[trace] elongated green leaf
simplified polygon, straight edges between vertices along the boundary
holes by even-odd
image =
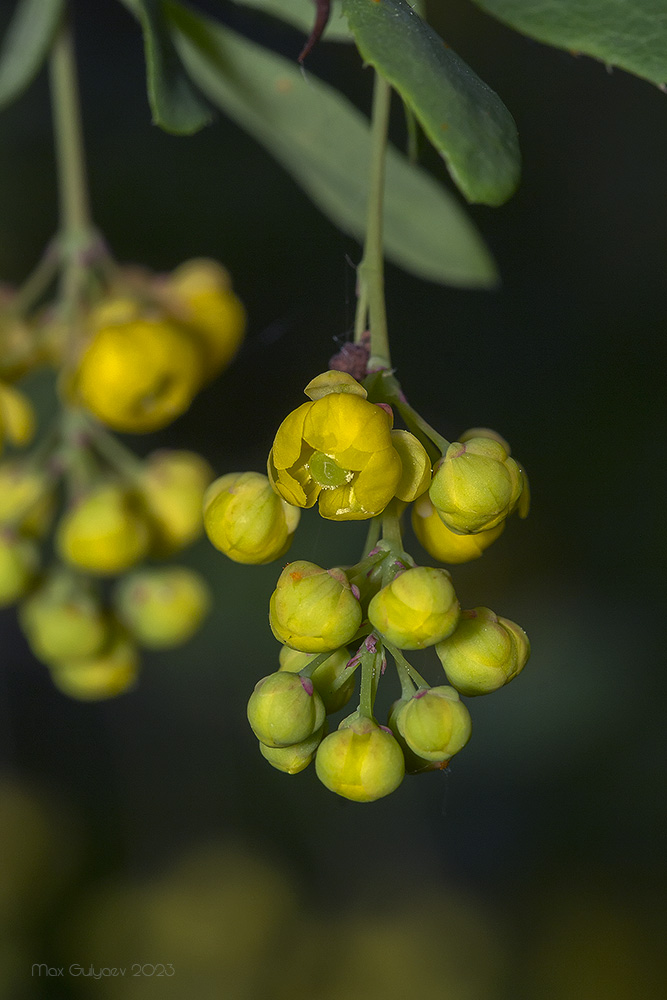
[[[363,240],[370,147],[368,121],[340,93],[313,77],[305,78],[299,66],[170,0],[167,6],[179,52],[192,77],[208,98],[263,144],[296,179],[315,203],[344,231]],[[434,281],[466,287],[492,287],[497,279],[490,253],[458,204],[431,177],[391,147],[388,154],[385,210],[385,244],[388,258],[411,272]]]
[[[481,8],[517,30],[540,41],[574,52],[592,56],[609,65],[621,68],[661,86],[667,83],[667,4],[663,0],[552,0],[474,0]]]
[[[38,72],[47,56],[62,13],[64,0],[19,0],[4,37],[0,51],[0,108],[7,106],[22,93]]]
[[[315,6],[313,0],[235,0],[235,2],[259,9],[270,15],[280,18],[309,34],[313,26]],[[341,5],[341,0],[332,0],[331,9],[331,15],[323,37],[323,41],[352,41],[353,37],[342,14]],[[421,14],[423,10],[423,0],[412,0],[411,4],[415,10]]]
[[[446,47],[441,38],[413,12],[406,0],[343,0],[343,8],[361,55],[388,80],[415,114],[427,136],[444,158],[453,179],[468,200],[491,205],[501,204],[511,196],[519,181],[520,159],[516,129],[513,119],[499,98],[456,54]]]
[[[168,132],[185,135],[194,133],[210,122],[212,115],[209,105],[193,86],[182,65],[173,43],[167,23],[162,0],[121,0],[140,21],[144,38],[148,97],[154,123]]]
[[[315,5],[313,0],[235,0],[235,2],[261,10],[266,13],[285,21],[307,34],[312,30],[315,17]],[[323,36],[323,41],[352,41],[352,36],[340,8],[340,0],[336,0],[332,4],[332,12]]]

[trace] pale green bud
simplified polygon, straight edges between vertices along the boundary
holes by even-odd
[[[270,627],[278,640],[300,651],[317,653],[336,650],[350,641],[358,630],[362,619],[361,607],[343,571],[338,569],[325,570],[315,564],[302,560],[288,564],[282,572],[270,601]]]
[[[441,661],[449,682],[462,694],[470,696],[490,693],[508,683],[521,672],[529,656],[530,646],[527,636],[519,626],[503,618],[499,618],[488,608],[481,607],[463,612],[457,630],[436,646],[436,652]]]
[[[473,533],[492,529],[503,521],[519,502],[524,483],[522,470],[510,456],[501,440],[481,436],[468,439],[465,443],[453,442],[436,468],[429,492],[430,499],[442,520],[451,530],[463,533]]]
[[[315,734],[300,743],[285,747],[270,747],[260,741],[259,748],[262,755],[274,768],[289,774],[296,774],[305,769],[311,762],[324,735],[325,729],[324,724]]]
[[[390,732],[370,719],[359,718],[325,737],[317,750],[316,770],[319,780],[333,792],[353,801],[362,802],[374,801],[391,793],[401,784],[405,771],[404,759],[400,746]]]
[[[344,647],[333,653],[310,675],[316,690],[323,700],[327,714],[331,714],[342,708],[349,700],[355,688],[355,677],[353,672],[346,668],[350,658],[348,649]],[[304,653],[283,645],[279,654],[280,670],[298,673],[318,654]]]
[[[114,598],[115,607],[120,619],[139,643],[147,648],[162,649],[179,645],[190,639],[200,626],[210,607],[211,600],[208,586],[200,574],[186,567],[172,566],[164,569],[149,569],[135,572],[122,579],[117,586]]]
[[[247,564],[265,564],[278,558],[286,552],[290,545],[300,517],[300,510],[282,499],[275,493],[266,475],[254,472],[227,474],[211,483],[204,497],[204,524],[206,532],[213,545],[234,561]]]
[[[445,569],[426,567],[414,567],[397,576],[374,596],[369,604],[368,617],[375,629],[391,643],[403,649],[418,649],[433,645],[451,633],[456,626],[461,611],[451,581],[450,575]]]
[[[11,531],[0,531],[0,607],[6,607],[14,603],[22,597],[29,588],[35,577],[39,563],[39,549],[34,542]]]
[[[75,699],[84,701],[101,700],[117,696],[133,688],[136,682],[139,664],[139,656],[136,646],[125,637],[119,634],[113,643],[101,653],[91,658],[79,658],[56,663],[50,665],[51,675],[54,685],[65,694]]]
[[[323,703],[310,680],[289,672],[276,672],[260,680],[255,687],[248,704],[247,714],[251,728],[260,741],[270,747],[285,747],[300,743],[309,738],[323,725],[326,713]]]
[[[410,748],[402,736],[397,724],[397,717],[402,708],[411,700],[402,698],[393,703],[390,709],[388,720],[388,724],[403,753],[406,773],[411,775],[423,773],[445,767],[448,761],[441,762],[428,760],[415,754]]]
[[[19,621],[34,655],[45,663],[95,657],[108,641],[110,626],[108,615],[103,610],[94,590],[80,578],[76,578],[67,573],[56,573],[49,578],[23,602],[19,610]]]
[[[448,685],[425,689],[421,689],[396,712],[395,721],[398,731],[412,752],[427,761],[444,763],[465,746],[471,735],[471,718],[465,706],[460,700],[458,692]]]

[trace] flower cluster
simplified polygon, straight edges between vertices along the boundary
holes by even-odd
[[[205,580],[189,567],[159,563],[186,548],[203,533],[202,502],[215,473],[197,452],[162,449],[140,459],[113,435],[113,431],[140,433],[163,427],[185,410],[200,387],[230,362],[243,336],[246,316],[223,267],[211,260],[191,260],[166,276],[115,267],[105,252],[80,272],[83,276],[75,316],[66,310],[72,301],[60,298],[36,308],[5,288],[0,296],[0,432],[14,445],[28,445],[36,423],[28,400],[9,382],[48,362],[57,369],[62,406],[54,424],[26,455],[14,454],[0,463],[0,607],[18,603],[20,624],[33,654],[48,667],[55,686],[72,697],[86,700],[112,697],[134,686],[140,661],[139,648],[164,649],[185,642],[195,633],[209,610],[210,596]],[[56,559],[43,558],[49,548]]]
[[[448,569],[418,564],[403,546],[401,518],[410,503],[415,535],[434,560],[451,565],[476,559],[502,533],[507,517],[515,510],[525,517],[529,503],[527,477],[499,434],[484,428],[470,429],[450,444],[409,407],[392,373],[381,370],[361,383],[342,371],[329,371],[310,382],[305,391],[310,400],[291,412],[278,429],[268,459],[267,476],[257,473],[228,474],[210,485],[205,498],[205,528],[213,544],[232,559],[245,563],[265,563],[285,554],[303,509],[318,505],[320,515],[331,520],[370,520],[368,540],[358,564],[326,569],[303,559],[285,565],[270,601],[269,624],[281,647],[278,670],[259,680],[248,702],[248,718],[263,756],[277,769],[294,775],[314,760],[317,776],[327,788],[352,801],[372,802],[394,791],[407,774],[444,768],[471,738],[471,715],[461,698],[492,692],[510,682],[525,667],[531,647],[521,627],[483,607],[462,611]],[[402,689],[383,725],[374,715],[376,694],[390,654]],[[405,652],[433,647],[442,666],[446,683],[429,684],[406,659]],[[359,705],[329,733],[326,719],[350,702],[356,687],[355,675],[360,675]],[[408,429],[393,429],[394,410],[401,416]]]

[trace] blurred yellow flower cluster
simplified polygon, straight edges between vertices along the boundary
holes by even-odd
[[[143,433],[164,427],[187,409],[197,391],[231,361],[245,333],[245,312],[223,267],[213,260],[190,260],[165,276],[137,268],[118,268],[105,252],[80,270],[80,288],[75,299],[60,292],[51,303],[25,301],[23,295],[0,288],[0,436],[16,447],[31,443],[36,423],[29,399],[10,382],[47,363],[57,370],[61,409],[50,428],[42,430],[31,453],[13,454],[0,463],[0,606],[18,603],[20,623],[34,655],[48,666],[54,683],[67,695],[86,700],[113,697],[135,684],[140,661],[139,648],[164,649],[187,641],[198,628],[211,606],[208,588],[201,575],[184,566],[141,565],[166,559],[192,544],[203,532],[202,501],[215,474],[205,459],[195,452],[161,449],[141,460],[111,432]],[[104,581],[120,577],[111,589]],[[45,555],[51,547],[55,563]]]

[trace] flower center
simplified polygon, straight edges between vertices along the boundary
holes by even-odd
[[[323,489],[333,489],[344,485],[352,479],[353,473],[341,468],[332,457],[324,453],[316,451],[311,456],[308,463],[309,470],[312,477]]]

